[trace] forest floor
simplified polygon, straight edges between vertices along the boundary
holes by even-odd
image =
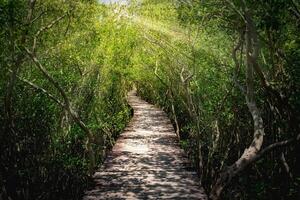
[[[94,189],[90,190],[85,193],[84,200],[113,199],[195,199],[207,200],[207,198],[203,189],[200,185],[196,172],[192,170],[190,163],[183,151],[179,146],[177,138],[172,125],[165,112],[154,106],[144,101],[133,91],[128,94],[128,100],[134,111],[134,115],[131,121],[125,130],[120,136],[112,150],[108,155],[102,167],[95,173],[94,178],[96,185]]]

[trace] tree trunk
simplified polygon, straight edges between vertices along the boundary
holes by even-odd
[[[13,130],[13,114],[12,107],[13,95],[14,87],[16,83],[18,73],[21,66],[25,58],[25,56],[21,53],[17,55],[16,55],[15,51],[16,39],[14,36],[15,32],[14,21],[13,17],[14,13],[14,10],[11,10],[12,19],[11,24],[11,40],[10,42],[12,46],[12,62],[13,60],[12,68],[10,72],[10,76],[8,82],[7,82],[5,98],[4,103],[5,112],[5,116],[7,119],[7,124],[9,128],[9,129]],[[22,34],[20,40],[20,45],[24,45],[26,42],[28,32],[28,28],[31,24],[31,22],[35,5],[36,0],[29,0],[28,3],[28,10],[26,19],[24,24],[26,25],[25,29]]]
[[[75,122],[81,129],[83,131],[86,133],[88,139],[86,144],[89,158],[90,161],[89,170],[91,176],[96,165],[94,152],[92,146],[93,138],[93,134],[85,124],[80,118],[78,114],[72,107],[68,97],[64,90],[60,85],[48,72],[42,65],[34,55],[26,48],[25,49],[26,51],[31,58],[34,63],[42,73],[47,80],[58,90],[62,97],[64,101],[64,102],[63,106],[70,115]]]
[[[213,200],[219,200],[221,193],[224,188],[232,179],[234,177],[246,167],[253,162],[254,158],[256,157],[262,146],[265,132],[264,133],[263,121],[258,108],[255,101],[254,96],[254,78],[253,76],[254,72],[252,59],[256,60],[258,55],[258,48],[257,39],[255,34],[253,34],[255,31],[253,23],[248,9],[246,8],[245,12],[246,22],[246,86],[245,97],[248,109],[252,116],[253,122],[254,136],[251,145],[246,149],[242,155],[237,161],[222,172],[214,185],[210,194],[210,198]]]

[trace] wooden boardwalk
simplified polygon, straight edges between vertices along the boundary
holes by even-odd
[[[94,178],[96,185],[94,189],[90,190],[85,193],[84,200],[113,199],[197,199],[206,200],[207,198],[203,189],[199,186],[199,181],[195,172],[191,170],[190,165],[184,153],[179,147],[175,133],[171,123],[166,114],[161,110],[137,97],[135,93],[131,92],[128,97],[129,103],[134,108],[134,116],[125,131],[121,134],[114,147],[101,168],[95,173]]]

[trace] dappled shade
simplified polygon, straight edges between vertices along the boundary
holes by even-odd
[[[142,100],[133,91],[129,95],[129,104],[134,108],[134,116],[126,129],[120,136],[112,151],[107,157],[102,167],[94,174],[95,188],[86,192],[84,200],[101,199],[158,199],[162,198],[179,199],[199,199],[203,200],[207,199],[203,189],[200,186],[200,181],[197,177],[197,173],[195,172],[183,151],[179,147],[176,135],[170,121],[167,117],[165,113],[158,108]]]

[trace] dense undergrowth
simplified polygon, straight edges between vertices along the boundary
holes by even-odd
[[[202,184],[212,199],[299,199],[300,184],[299,145],[299,72],[300,56],[299,47],[300,5],[292,0],[253,1],[201,0],[182,1],[152,0],[134,1],[124,5],[103,5],[95,1],[27,0],[7,0],[0,3],[1,48],[0,61],[0,125],[1,129],[0,140],[0,199],[81,199],[84,189],[91,184],[89,176],[105,158],[105,152],[113,146],[115,140],[126,125],[132,113],[126,101],[126,94],[134,84],[140,95],[148,101],[157,104],[167,112],[173,123],[181,144],[189,155],[200,176]]]

